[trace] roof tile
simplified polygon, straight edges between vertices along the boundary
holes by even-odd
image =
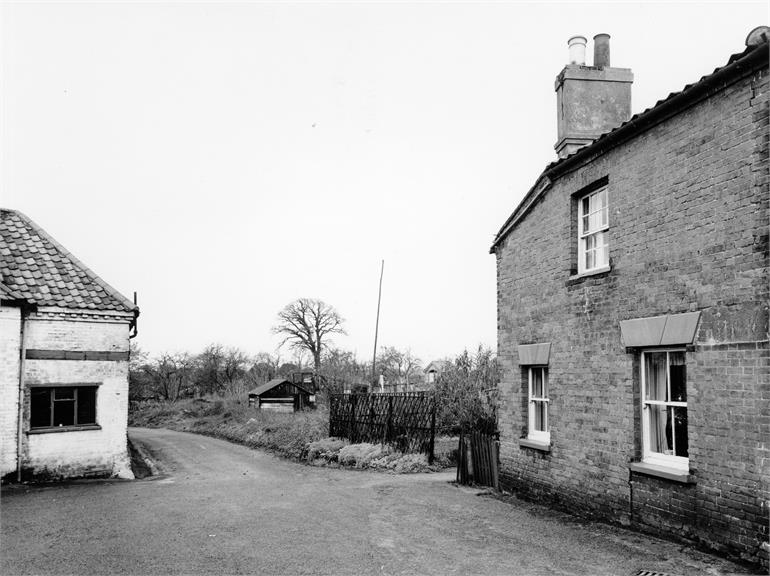
[[[42,229],[20,212],[14,210],[0,209],[0,286],[0,299],[24,299],[39,305],[119,311],[133,311],[137,309],[131,302],[86,267]]]

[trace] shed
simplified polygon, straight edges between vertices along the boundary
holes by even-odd
[[[261,409],[287,413],[294,412],[315,406],[315,394],[311,387],[305,387],[302,383],[279,377],[271,380],[249,392],[249,406],[255,406]]]

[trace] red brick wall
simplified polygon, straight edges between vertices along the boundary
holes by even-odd
[[[764,560],[759,545],[767,540],[770,493],[770,351],[768,347],[768,227],[770,223],[768,184],[768,78],[766,69],[740,81],[558,179],[497,248],[499,357],[504,371],[500,389],[501,477],[503,486],[560,503],[571,509],[689,539],[757,561]],[[687,351],[690,462],[697,484],[687,485],[629,472],[628,464],[640,458],[639,354],[625,350],[620,337],[619,320],[701,310],[702,314],[695,345]],[[608,178],[611,272],[574,279],[576,244],[571,224],[574,194],[604,178]],[[543,452],[518,445],[526,424],[526,392],[517,356],[517,344],[552,342],[549,368],[551,452]]]

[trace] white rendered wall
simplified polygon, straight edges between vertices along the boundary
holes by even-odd
[[[23,466],[35,475],[66,476],[98,475],[106,473],[130,477],[130,469],[127,451],[128,361],[54,360],[27,359],[25,363],[25,432],[29,429],[29,384],[65,384],[98,383],[96,417],[101,430],[88,430],[24,434]],[[128,352],[129,322],[127,318],[84,317],[80,315],[67,316],[47,314],[43,311],[31,316],[28,326],[27,349],[79,351]]]
[[[17,460],[17,433],[20,345],[20,308],[0,307],[0,477],[16,470]]]

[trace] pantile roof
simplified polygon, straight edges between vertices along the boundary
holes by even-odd
[[[14,210],[0,209],[0,299],[13,300],[23,299],[39,306],[49,306],[106,311],[138,312],[138,308],[130,301],[96,275],[24,214]]]

